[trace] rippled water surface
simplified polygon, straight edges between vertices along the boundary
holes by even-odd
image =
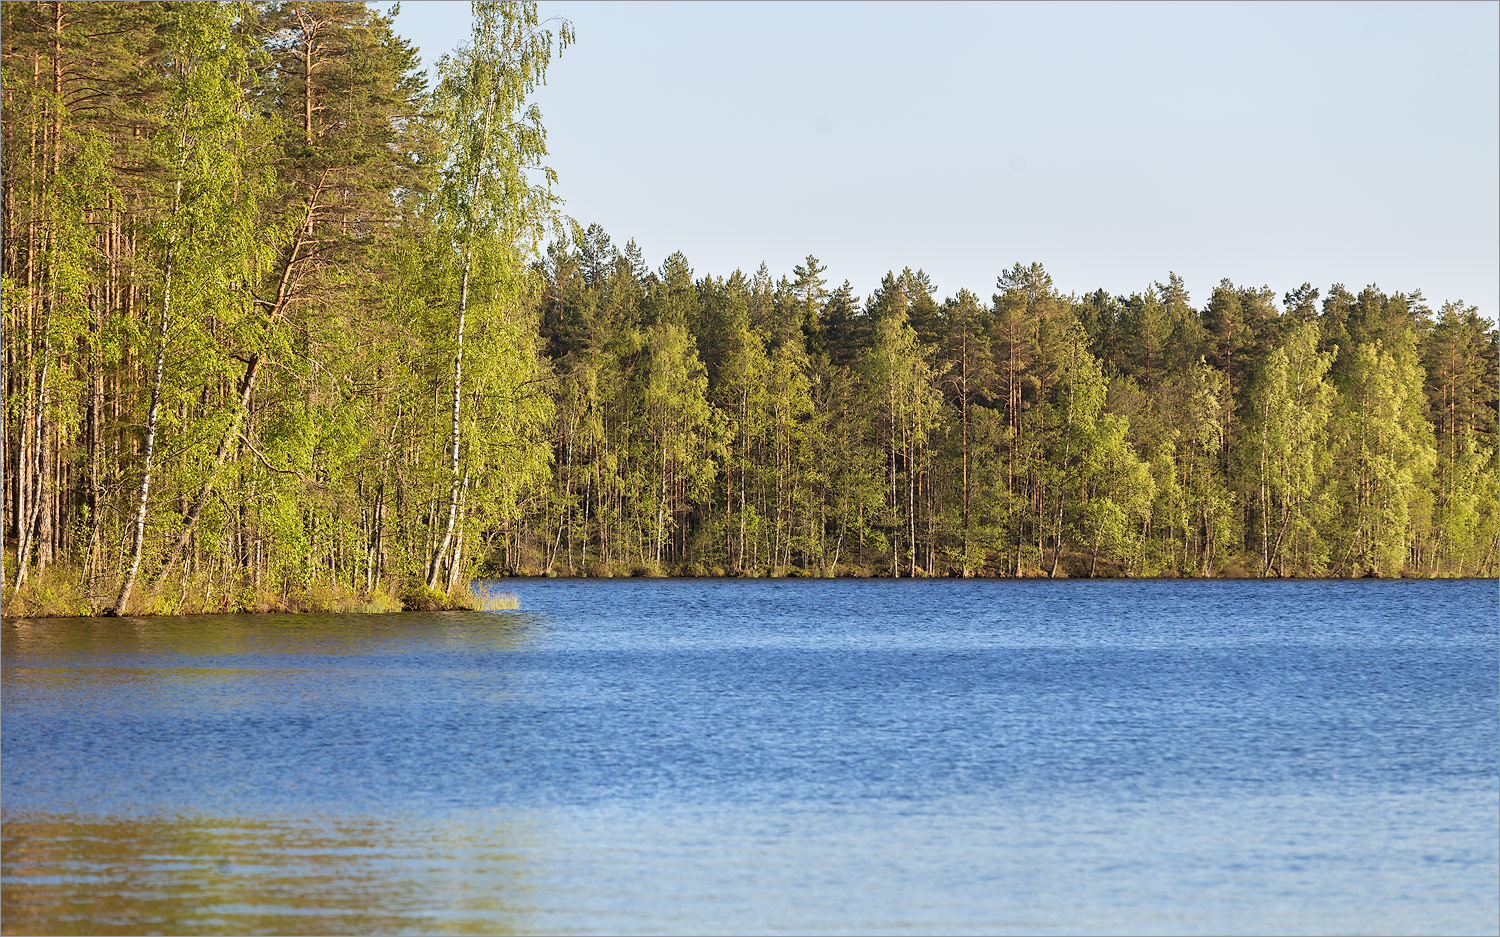
[[[1098,932],[1495,933],[1500,927],[1497,599],[1496,582],[552,581],[506,583],[521,596],[522,612],[365,616],[238,616],[110,621],[6,621],[3,631],[0,893],[4,933],[227,932]]]

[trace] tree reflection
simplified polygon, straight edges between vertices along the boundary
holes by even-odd
[[[499,651],[525,648],[542,619],[537,614],[524,612],[420,612],[385,614],[335,614],[211,615],[147,618],[7,619],[0,633],[6,660],[20,658],[36,664],[49,658],[66,658],[71,664],[81,657],[127,655],[223,656],[228,655],[392,651],[468,647]]]
[[[527,930],[525,866],[531,839],[511,818],[470,813],[440,818],[389,818],[342,817],[325,820],[256,820],[233,817],[80,818],[63,815],[5,817],[0,901],[4,907],[3,934],[156,933],[514,933]]]

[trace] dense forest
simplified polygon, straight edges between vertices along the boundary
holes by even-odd
[[[1302,285],[1286,293],[1224,281],[1196,304],[1175,274],[1131,294],[1062,295],[1039,263],[1001,263],[991,296],[961,290],[943,298],[921,270],[888,274],[867,296],[830,283],[813,255],[787,273],[697,275],[682,252],[650,270],[637,246],[562,216],[533,93],[573,37],[567,22],[540,22],[534,3],[475,3],[473,37],[439,65],[431,91],[416,53],[380,11],[355,2],[72,3],[33,0],[3,4],[3,512],[5,608],[17,613],[424,607],[462,601],[473,575],[1288,576],[1496,575],[1497,559],[1497,329],[1471,305],[1429,302],[1419,293]]]

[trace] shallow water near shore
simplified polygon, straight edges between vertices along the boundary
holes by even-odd
[[[1500,649],[1496,582],[511,580],[521,611],[4,622],[0,877],[4,933],[807,932],[1493,933],[1500,928]]]

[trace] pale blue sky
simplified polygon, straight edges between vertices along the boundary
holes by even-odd
[[[848,278],[863,296],[888,268],[924,267],[945,296],[965,286],[987,300],[1002,269],[1039,259],[1063,291],[1139,291],[1176,269],[1199,303],[1222,277],[1284,293],[1305,281],[1423,291],[1435,309],[1444,299],[1464,299],[1494,319],[1500,296],[1500,4],[791,4],[601,3],[547,0],[541,15],[572,20],[578,40],[554,66],[539,100],[568,215],[602,224],[619,245],[634,236],[652,265],[679,248],[700,275],[768,265],[779,276],[811,252],[828,265],[832,283]],[[468,35],[468,4],[407,1],[396,25],[432,62]]]

